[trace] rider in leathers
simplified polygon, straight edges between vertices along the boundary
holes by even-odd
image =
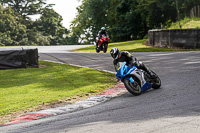
[[[117,71],[118,67],[118,65],[117,67],[118,62],[124,62],[124,61],[128,64],[126,65],[134,66],[134,65],[139,69],[141,69],[145,71],[152,77],[154,77],[154,74],[145,66],[143,62],[139,61],[133,56],[128,52],[126,51],[119,51],[119,49],[115,47],[111,49],[110,53],[111,55],[114,59],[113,63],[116,71]]]
[[[106,33],[106,28],[104,27],[102,27],[98,34],[98,41],[97,39],[96,46],[97,46],[100,39],[101,39],[102,35],[108,36],[107,31]]]

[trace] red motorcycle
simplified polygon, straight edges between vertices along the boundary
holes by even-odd
[[[96,46],[96,51],[98,54],[101,50],[102,51],[105,53],[107,52],[107,49],[110,38],[104,35],[103,34],[97,45]],[[95,40],[98,41],[98,39]]]

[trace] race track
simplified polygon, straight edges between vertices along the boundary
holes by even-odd
[[[152,52],[144,53],[132,53],[139,60],[143,61],[145,64],[159,75],[162,81],[161,89],[155,90],[150,90],[139,96],[134,96],[127,92],[127,93],[96,106],[83,110],[75,112],[47,118],[29,122],[2,127],[0,127],[0,132],[7,133],[40,133],[38,132],[47,133],[63,132],[76,133],[123,133],[121,132],[130,133],[136,132],[149,133],[195,133],[200,132],[200,89],[199,85],[200,77],[199,79],[200,71],[200,51],[191,51],[189,52],[162,52],[150,53]],[[100,70],[104,70],[114,72],[113,70],[112,59],[108,53],[104,54],[102,53],[98,54],[94,53],[83,53],[57,52],[51,53],[47,52],[43,52],[39,54],[41,60],[49,60],[64,63],[88,67]]]

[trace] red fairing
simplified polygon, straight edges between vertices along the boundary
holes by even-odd
[[[100,38],[96,47],[96,52],[98,53],[102,50],[105,54],[107,52],[108,44],[110,40],[110,38],[104,35],[103,34],[101,38]]]
[[[109,43],[110,38],[106,36],[103,35],[101,39],[99,41],[98,46],[101,46],[105,41],[105,43]]]

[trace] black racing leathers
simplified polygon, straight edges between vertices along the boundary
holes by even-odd
[[[101,39],[102,35],[105,34],[103,35],[108,36],[107,32],[102,30],[100,30],[98,34],[98,40]]]
[[[120,51],[119,56],[118,58],[113,61],[114,66],[116,71],[117,71],[118,67],[117,64],[118,66],[118,62],[124,62],[124,60],[127,64],[128,65],[133,66],[135,65],[136,67],[145,71],[151,75],[151,74],[147,67],[140,61],[139,61],[133,56],[128,52],[126,51]]]

